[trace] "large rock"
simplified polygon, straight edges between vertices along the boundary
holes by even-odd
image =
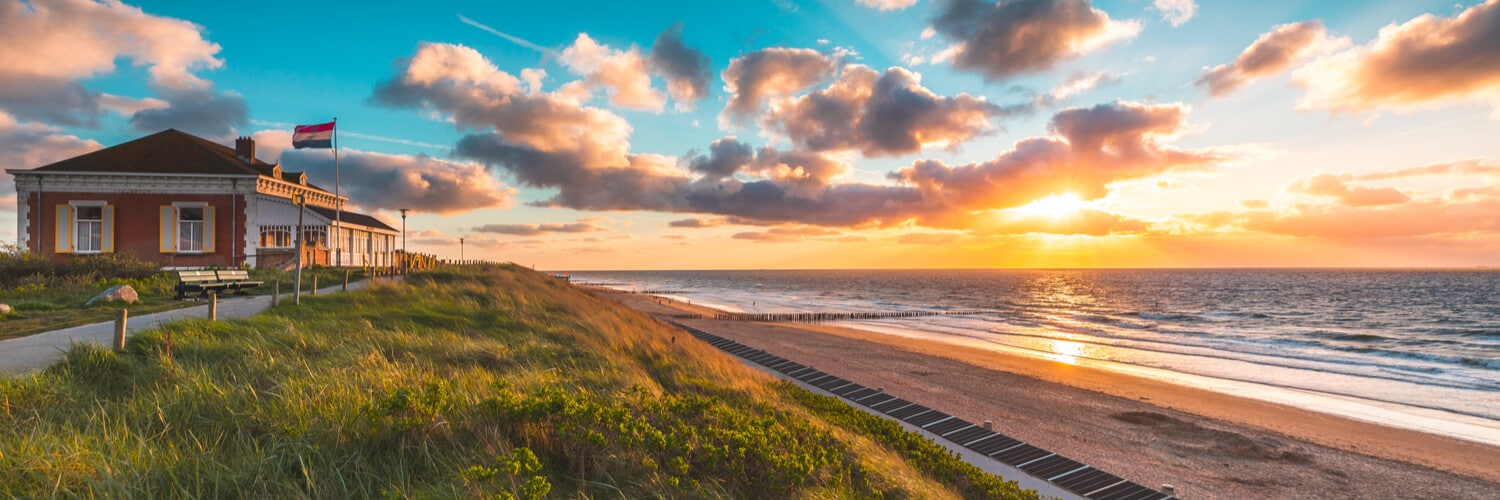
[[[9,314],[12,310],[11,306],[6,304],[0,303],[0,315]]]
[[[134,303],[139,300],[137,292],[129,285],[121,285],[110,288],[104,291],[87,301],[85,305],[89,306],[101,301],[122,301],[126,303]]]

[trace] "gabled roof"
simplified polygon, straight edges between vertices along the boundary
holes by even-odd
[[[308,204],[307,209],[312,211],[330,221],[339,220],[368,227],[393,231],[398,231],[394,228],[389,226],[375,217],[345,210],[340,214],[336,214],[334,209],[309,205]]]
[[[237,157],[234,149],[173,129],[164,131],[114,146],[36,168],[37,172],[91,172],[146,173],[271,176],[273,165],[257,160],[251,163]]]

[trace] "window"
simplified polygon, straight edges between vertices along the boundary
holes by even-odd
[[[114,252],[114,230],[113,223],[114,207],[99,201],[72,201],[67,204],[60,204],[56,206],[55,216],[54,253],[80,253],[87,254]]]
[[[204,239],[204,207],[178,207],[177,214],[177,251],[182,252],[202,252]]]
[[[160,253],[215,253],[215,206],[197,202],[180,202],[173,205],[160,206]]]
[[[78,206],[74,208],[75,230],[74,251],[78,253],[99,253],[102,248],[103,206]]]
[[[293,246],[292,241],[292,232],[290,226],[284,227],[272,227],[262,229],[260,246],[264,248],[290,248]]]

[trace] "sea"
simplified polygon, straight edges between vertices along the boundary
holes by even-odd
[[[764,313],[920,311],[950,314],[884,319],[840,321],[836,324],[922,342],[945,342],[1102,369],[1383,424],[1500,446],[1500,270],[1265,270],[1259,269],[1121,270],[785,270],[745,271],[573,271],[572,280],[630,291],[649,292],[729,312]]]

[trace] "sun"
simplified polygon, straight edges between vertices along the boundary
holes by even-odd
[[[1073,193],[1063,193],[1050,195],[1023,206],[1012,209],[1018,213],[1029,216],[1037,216],[1060,217],[1073,214],[1081,210],[1086,206],[1086,202]]]

